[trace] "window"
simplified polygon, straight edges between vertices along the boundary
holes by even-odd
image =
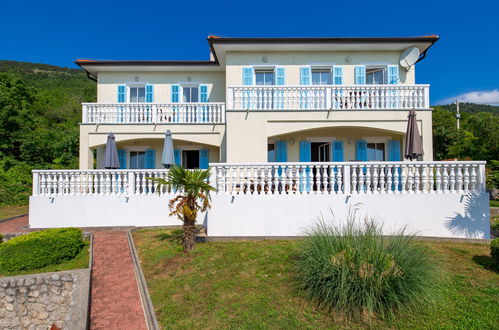
[[[130,151],[130,169],[144,169],[146,164],[145,163],[145,151]]]
[[[189,86],[187,87],[183,87],[183,92],[184,102],[199,102],[198,95],[199,97],[199,87],[197,86]]]
[[[188,169],[194,169],[199,168],[200,164],[200,154],[199,150],[183,150],[182,153],[182,166]]]
[[[331,70],[327,69],[312,69],[312,85],[329,85],[331,82]]]
[[[312,142],[311,145],[311,161],[314,162],[325,162],[330,161],[330,143],[326,142]]]
[[[269,143],[268,146],[268,162],[275,162],[276,160],[275,148],[275,144],[273,143]]]
[[[366,84],[385,84],[385,68],[366,68]]]
[[[384,161],[385,159],[385,143],[367,143],[367,157],[368,161]]]
[[[129,87],[130,89],[130,102],[132,103],[143,102],[147,101],[145,99],[145,88],[144,86],[140,87],[134,86],[136,87]]]
[[[255,70],[255,75],[256,85],[274,85],[274,70]]]

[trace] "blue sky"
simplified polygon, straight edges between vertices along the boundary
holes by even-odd
[[[27,61],[74,67],[73,61],[77,58],[148,60],[208,60],[208,48],[206,37],[211,34],[232,37],[358,37],[440,35],[441,39],[430,50],[426,59],[418,64],[416,72],[417,83],[430,83],[432,104],[441,103],[459,97],[464,101],[499,103],[499,1],[425,1],[307,1],[303,2],[281,1],[124,1],[3,1],[0,25],[0,59]]]

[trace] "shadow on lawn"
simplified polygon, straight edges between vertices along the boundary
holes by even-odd
[[[155,237],[161,241],[169,241],[173,242],[180,243],[182,242],[183,230],[179,229],[174,229],[176,230],[172,230],[155,235]]]
[[[499,266],[494,260],[491,256],[483,255],[476,255],[472,257],[472,260],[477,264],[490,271],[492,271],[496,273],[499,273]]]

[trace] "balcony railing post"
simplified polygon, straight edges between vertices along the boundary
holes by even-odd
[[[326,88],[326,103],[325,101],[326,110],[332,110],[332,88]]]
[[[153,104],[152,107],[152,123],[157,123],[157,105]]]
[[[346,165],[344,166],[343,167],[344,170],[343,175],[343,193],[346,194],[350,194],[351,192],[351,185],[350,187],[351,179],[351,173],[350,169],[351,169],[350,165]]]
[[[485,164],[481,164],[480,166],[479,164],[479,191],[481,192],[485,192],[486,190],[486,169]]]
[[[40,192],[39,179],[39,174],[40,173],[36,172],[31,173],[33,174],[32,191],[32,195],[34,196],[38,196]]]
[[[88,121],[88,106],[86,104],[82,104],[82,121],[83,123],[87,123]]]
[[[429,92],[429,88],[430,87],[426,86],[424,88],[424,102],[423,107],[425,108],[429,108],[430,106]]]
[[[234,93],[233,92],[233,88],[229,87],[228,89],[227,102],[227,109],[233,109],[233,97]]]
[[[128,173],[128,180],[127,195],[135,195],[135,172],[131,171],[129,172]]]

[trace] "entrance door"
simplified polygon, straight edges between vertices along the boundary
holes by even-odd
[[[311,144],[311,161],[314,162],[326,162],[330,161],[330,143],[326,142],[321,142],[317,143],[313,142]]]
[[[185,168],[190,169],[194,169],[199,168],[200,164],[199,150],[183,150],[182,153],[182,164]]]

